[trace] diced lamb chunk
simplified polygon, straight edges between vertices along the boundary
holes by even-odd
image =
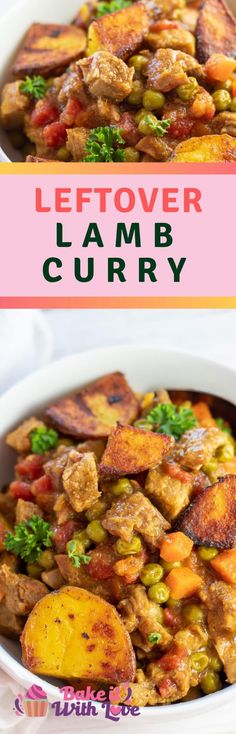
[[[196,59],[189,55],[178,50],[160,48],[157,51],[153,59],[147,65],[148,88],[155,89],[159,91],[167,92],[182,84],[186,83],[188,78],[186,74],[194,74],[200,67]]]
[[[175,458],[178,463],[188,469],[198,471],[204,465],[208,464],[218,449],[224,446],[227,440],[227,435],[218,429],[213,427],[208,429],[200,427],[187,431],[182,437],[176,446],[175,451]]]
[[[184,482],[167,474],[162,466],[150,470],[147,477],[145,487],[145,491],[148,496],[158,507],[166,519],[170,522],[174,520],[185,507],[189,504],[192,485],[191,478],[189,475],[189,481]]]
[[[82,127],[80,128],[73,128],[67,130],[67,147],[72,156],[74,161],[82,161],[86,154],[86,145],[87,139],[89,135],[89,129]]]
[[[219,134],[227,134],[232,136],[236,138],[236,116],[235,112],[225,111],[216,115],[212,122],[212,132]]]
[[[56,450],[53,456],[50,460],[45,463],[44,468],[45,473],[50,477],[52,484],[53,489],[57,492],[61,492],[63,489],[62,475],[66,465],[68,457],[72,447],[68,446],[60,445]]]
[[[222,661],[228,681],[231,683],[236,683],[236,588],[220,581],[213,582],[208,590],[207,604],[208,608],[208,624],[217,651],[219,656]]]
[[[149,546],[154,549],[158,547],[163,537],[164,531],[169,529],[170,525],[160,513],[142,493],[138,491],[131,495],[120,499],[112,505],[111,509],[106,512],[103,522],[103,526],[114,536],[119,537],[128,542],[132,539],[133,532],[137,532],[141,534]]]
[[[71,504],[74,510],[79,513],[89,508],[99,497],[101,493],[98,490],[98,477],[96,461],[93,453],[89,452],[82,454],[73,449],[69,454],[63,474],[63,484],[65,491],[68,495]]]
[[[79,65],[82,70],[84,82],[88,87],[90,94],[95,97],[106,97],[114,100],[120,102],[131,93],[132,86],[132,82],[134,71],[133,67],[129,68],[123,61],[107,51],[98,51],[92,56],[79,62]]]
[[[52,589],[55,590],[59,589],[60,587],[64,585],[64,579],[58,568],[54,568],[48,571],[43,571],[41,575],[41,578],[44,583]]]
[[[172,152],[172,150],[165,141],[161,140],[156,137],[151,135],[147,135],[140,140],[136,146],[136,149],[144,153],[149,155],[154,160],[162,162],[167,160]]]
[[[177,642],[174,641],[170,649],[166,652],[164,656],[157,661],[150,663],[147,668],[147,673],[149,678],[156,686],[159,691],[158,703],[171,703],[182,698],[188,693],[190,686],[190,661],[187,650]]]
[[[193,34],[186,30],[182,28],[177,28],[169,30],[167,29],[157,32],[152,32],[148,34],[147,40],[152,49],[155,50],[162,48],[167,49],[179,50],[194,57],[195,53],[195,40]]]
[[[0,586],[4,594],[4,601],[9,611],[15,614],[26,615],[30,613],[34,606],[48,591],[46,586],[42,582],[32,578],[23,574],[16,574],[12,572],[7,565],[2,565],[0,568]]]
[[[0,633],[7,637],[15,639],[19,637],[22,631],[24,623],[23,619],[19,616],[17,616],[14,612],[10,612],[3,600],[0,604]]]
[[[2,92],[1,105],[1,122],[4,128],[8,130],[15,130],[23,128],[24,124],[24,119],[25,113],[29,106],[30,102],[29,96],[25,95],[20,92],[20,81],[16,81],[5,85]]]
[[[59,496],[58,496],[54,505],[53,510],[55,512],[57,525],[63,525],[69,520],[74,519],[75,515],[74,511],[70,503],[68,495],[64,492],[61,492]]]
[[[98,580],[89,575],[87,566],[81,566],[78,568],[74,567],[68,556],[63,554],[59,554],[55,556],[55,560],[64,579],[67,584],[80,587],[92,592],[94,594],[100,596],[108,601],[113,601],[112,591],[110,579]]]
[[[34,516],[36,515],[42,517],[43,515],[42,511],[38,506],[37,504],[19,498],[17,502],[16,511],[16,522],[17,524],[23,521],[26,521],[30,519]]]
[[[171,642],[171,636],[167,630],[157,621],[157,613],[158,607],[156,603],[148,599],[146,591],[141,584],[136,584],[138,585],[132,586],[127,590],[127,597],[121,600],[118,608],[124,623],[129,633],[139,630],[141,635],[144,640],[148,641],[148,635],[153,632],[161,633],[161,647],[164,648]]]
[[[31,431],[37,428],[44,426],[44,423],[33,416],[26,420],[17,428],[11,432],[7,435],[6,440],[7,445],[15,449],[18,453],[29,452],[31,449],[30,435]]]

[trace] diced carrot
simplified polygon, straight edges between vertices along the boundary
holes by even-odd
[[[182,532],[174,532],[166,536],[161,545],[160,550],[160,556],[167,562],[172,562],[184,560],[186,558],[190,555],[193,545],[193,541]]]
[[[199,402],[192,406],[192,409],[198,422],[200,426],[208,428],[211,427],[215,427],[216,423],[207,404],[203,401],[199,401]]]
[[[211,561],[211,565],[214,569],[221,577],[225,582],[232,584],[236,584],[236,549],[230,549],[224,551],[220,553]]]
[[[128,584],[133,583],[137,580],[146,560],[146,554],[142,550],[140,553],[117,561],[116,562],[113,567],[115,573],[119,576],[123,577],[125,583]]]
[[[217,81],[227,81],[235,69],[236,67],[236,60],[226,56],[224,54],[216,53],[211,56],[207,61],[205,65],[205,69],[207,76],[210,80]]]
[[[168,586],[170,591],[171,597],[176,600],[187,598],[196,594],[199,590],[202,584],[202,580],[200,576],[187,567],[178,567],[172,569],[166,578],[165,582]]]
[[[160,31],[167,30],[176,29],[181,27],[179,22],[175,20],[162,19],[157,21],[151,25],[150,30],[153,33],[159,33]]]

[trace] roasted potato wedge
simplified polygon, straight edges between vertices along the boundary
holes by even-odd
[[[197,55],[200,62],[204,64],[213,53],[222,53],[226,55],[235,58],[236,54],[236,22],[228,7],[227,8],[223,0],[206,0],[201,7],[199,14],[196,28],[197,50]]]
[[[77,59],[84,52],[86,45],[86,35],[84,31],[72,25],[62,25],[33,23],[29,29],[25,37],[23,45],[18,54],[12,68],[13,75],[18,78],[23,78],[27,75],[40,74],[45,77],[57,74],[64,70],[72,61]]]
[[[96,438],[102,438],[108,436],[117,422],[128,423],[133,421],[137,417],[138,409],[138,402],[134,394],[130,388],[123,374],[116,372],[105,376],[89,384],[76,393],[61,400],[48,408],[46,412],[46,419],[64,434],[74,436],[79,439]]]
[[[121,619],[114,607],[107,602],[83,589],[71,586],[64,586],[59,591],[51,593],[35,606],[26,623],[21,638],[23,663],[31,672],[46,675],[67,679],[83,678],[117,684],[128,680],[133,681],[135,673],[135,658],[130,639]]]
[[[88,31],[88,55],[92,55],[99,50],[105,50],[124,60],[126,59],[138,50],[148,32],[149,26],[149,18],[147,10],[142,2],[136,4],[117,12],[105,15],[91,24]]]
[[[221,135],[210,135],[194,138],[190,138],[181,143],[176,147],[171,160],[175,162],[194,162],[198,163],[205,162],[236,162],[236,139],[226,134]]]
[[[177,522],[175,528],[180,530],[192,539],[195,544],[219,548],[231,548],[235,545],[236,535],[236,476],[230,476],[222,477],[218,482],[208,488],[198,495],[184,512]]]
[[[107,475],[111,477],[115,476],[138,473],[154,467],[161,463],[165,455],[174,444],[174,439],[166,435],[144,430],[130,426],[120,425],[114,429],[108,440],[107,446],[103,455],[100,465],[100,472],[103,476]]]

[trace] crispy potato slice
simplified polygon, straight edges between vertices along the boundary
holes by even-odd
[[[200,137],[187,139],[176,147],[171,160],[175,162],[232,162],[236,161],[236,140],[230,136],[225,134],[220,135],[208,135]]]
[[[228,7],[225,4],[223,0],[206,0],[201,7],[199,14],[196,28],[197,50],[197,56],[201,64],[205,63],[210,56],[214,53],[222,53],[227,56],[236,57],[236,22]]]
[[[105,15],[91,24],[88,31],[88,55],[91,55],[100,50],[105,50],[124,60],[139,49],[149,29],[149,18],[147,10],[143,3],[136,3],[120,11]]]
[[[112,433],[108,440],[107,446],[103,455],[100,467],[100,471],[102,475],[115,476],[138,473],[154,467],[161,463],[165,454],[169,451],[174,444],[174,440],[169,436],[163,434],[159,434],[130,426],[119,425]]]
[[[219,548],[233,548],[236,538],[236,476],[231,475],[222,478],[216,483],[205,490],[198,496],[193,501],[176,523],[176,529],[180,530],[192,539],[195,544]]]
[[[47,419],[62,433],[74,436],[79,439],[96,438],[102,438],[108,436],[118,421],[125,423],[133,422],[137,416],[138,410],[138,402],[135,396],[122,373],[116,372],[104,376],[89,384],[76,393],[63,399],[52,405],[47,409],[46,414]]]
[[[33,23],[29,29],[24,40],[23,45],[20,49],[12,68],[13,75],[18,78],[22,78],[27,75],[40,74],[46,77],[59,73],[65,69],[72,61],[77,59],[84,52],[86,45],[86,35],[84,31],[72,25],[62,25]]]
[[[123,681],[134,679],[135,671],[135,657],[129,636],[118,613],[112,605],[97,596],[81,588],[70,586],[64,586],[60,590],[47,595],[44,600],[37,604],[27,620],[21,639],[23,660],[24,665],[34,673],[53,676],[67,679],[84,678],[116,684]]]

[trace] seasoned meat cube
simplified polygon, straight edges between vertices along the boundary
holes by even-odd
[[[88,566],[81,566],[78,568],[75,567],[67,555],[60,554],[55,556],[55,560],[62,575],[66,583],[72,586],[78,586],[92,592],[94,594],[100,596],[108,601],[113,601],[111,583],[111,579],[98,580],[89,575],[88,570]]]
[[[84,52],[86,45],[86,35],[84,31],[72,25],[62,25],[33,23],[29,29],[24,40],[24,43],[17,56],[12,68],[13,75],[17,77],[23,78],[27,75],[35,75],[40,74],[46,77],[58,74],[66,68],[73,60],[78,59],[80,55]]]
[[[126,474],[138,473],[150,468],[154,467],[161,463],[166,453],[168,453],[174,444],[174,439],[166,435],[144,430],[131,426],[125,426],[119,425],[113,431],[109,437],[107,445],[100,466],[100,471],[103,476],[122,476]]]
[[[226,5],[222,0],[206,0],[200,9],[196,28],[197,48],[198,57],[201,63],[205,63],[210,56],[215,53],[222,53],[228,56],[236,57],[236,51],[235,41],[236,33],[236,24],[235,19]]]
[[[204,603],[208,594],[208,589],[215,579],[215,575],[212,568],[211,568],[210,564],[207,564],[199,558],[197,551],[193,549],[189,557],[184,561],[184,565],[191,569],[194,573],[199,575],[202,580],[202,586],[199,592],[199,596]]]
[[[9,611],[15,614],[26,615],[30,613],[34,606],[48,591],[46,586],[42,582],[32,578],[23,574],[16,574],[12,572],[7,565],[2,565],[0,568],[0,586],[3,591],[4,597],[4,602]]]
[[[4,128],[8,130],[15,130],[23,128],[25,113],[29,106],[30,102],[29,96],[25,95],[20,92],[20,81],[16,81],[5,85],[2,91],[0,115],[1,115],[1,122]]]
[[[63,484],[65,491],[68,495],[71,504],[74,510],[79,513],[89,508],[99,497],[101,493],[98,490],[98,476],[95,456],[90,451],[84,454],[80,454],[75,450],[71,450],[68,456],[67,462],[63,474]]]
[[[214,427],[206,429],[206,428],[199,427],[187,431],[176,445],[175,450],[175,459],[180,465],[188,469],[198,471],[203,465],[208,464],[219,448],[224,446],[227,441],[227,437],[225,433]]]
[[[150,135],[144,137],[140,140],[136,146],[136,149],[147,154],[152,158],[157,161],[163,162],[167,160],[172,152],[172,150],[165,141],[157,138],[157,137]]]
[[[112,505],[111,509],[107,511],[102,522],[103,525],[112,535],[120,537],[124,540],[130,542],[132,538],[133,532],[137,532],[141,534],[146,542],[154,549],[159,546],[163,537],[164,531],[169,529],[170,525],[160,513],[142,493],[138,491],[130,495],[120,499]]]
[[[137,707],[145,706],[153,706],[157,704],[159,697],[154,684],[146,678],[142,670],[137,670],[137,678],[139,673],[142,673],[144,679],[137,682],[129,683],[129,687],[131,690],[131,695],[129,699],[129,706],[139,706]]]
[[[208,623],[215,646],[219,656],[223,663],[227,678],[230,683],[236,683],[236,587],[230,586],[223,582],[217,581],[209,587],[207,600],[208,612]]]
[[[20,562],[19,558],[14,555],[14,554],[4,550],[0,555],[0,565],[7,565],[10,569],[11,571],[15,572],[18,570]]]
[[[24,499],[18,499],[16,507],[16,523],[20,523],[20,522],[29,520],[30,519],[35,515],[42,517],[43,515],[42,511],[35,503],[23,500]]]
[[[144,39],[148,32],[149,24],[149,14],[144,4],[140,2],[131,5],[131,6],[111,14],[107,14],[92,23],[88,30],[88,54],[91,55],[97,51],[101,50],[105,50],[110,52],[116,56],[125,60],[140,48]]]
[[[189,654],[198,650],[207,644],[208,640],[208,634],[206,630],[203,626],[199,624],[194,623],[178,631],[175,635],[175,641],[181,645],[185,647]]]
[[[107,51],[97,51],[94,55],[80,61],[79,65],[82,71],[84,81],[91,95],[95,97],[106,97],[114,100],[120,102],[131,93],[134,71],[133,67],[129,68],[123,61]]]
[[[233,136],[231,137],[236,137],[236,113],[228,111],[224,111],[217,114],[212,122],[212,131],[215,133],[227,134]]]
[[[17,639],[20,635],[22,631],[24,625],[24,621],[21,617],[16,615],[13,611],[11,612],[3,601],[1,601],[0,606],[0,633],[7,637],[11,639]]]
[[[177,28],[169,30],[164,30],[157,32],[150,32],[147,37],[147,41],[153,50],[156,50],[161,48],[166,49],[170,49],[179,50],[194,57],[195,53],[195,39],[192,33],[182,28]]]
[[[193,137],[177,145],[171,160],[175,162],[236,162],[236,141],[229,135],[223,135],[206,135],[199,137]]]
[[[157,621],[158,605],[154,602],[148,599],[146,591],[142,585],[138,584],[134,586],[130,586],[127,592],[127,597],[120,601],[118,608],[128,632],[131,633],[138,629],[145,642],[148,642],[148,635],[152,632],[156,632],[161,633],[162,639],[159,647],[164,648],[171,642],[171,636],[167,630]]]
[[[119,372],[115,372],[100,378],[87,385],[76,393],[70,396],[64,398],[49,407],[46,412],[47,417],[53,425],[64,433],[74,436],[80,439],[87,438],[102,438],[108,436],[118,421],[125,423],[131,423],[136,419],[138,412],[138,402],[134,394],[130,388],[123,374]]]
[[[33,416],[25,421],[17,428],[13,431],[8,434],[6,438],[7,445],[15,449],[19,453],[28,452],[31,450],[31,446],[30,435],[31,431],[39,427],[43,427],[44,423]]]
[[[146,72],[148,79],[147,88],[155,89],[159,91],[168,92],[180,85],[186,83],[188,79],[187,74],[194,75],[197,73],[200,67],[196,59],[185,53],[167,48],[160,48],[157,51],[153,59],[148,63]]]
[[[58,568],[54,568],[48,571],[43,571],[41,575],[41,578],[44,583],[52,589],[55,590],[59,589],[60,587],[64,585],[64,579]]]
[[[55,512],[57,525],[63,525],[69,520],[74,519],[75,514],[71,505],[68,497],[66,493],[62,492],[57,498],[55,503],[53,507],[53,511]]]
[[[53,489],[57,492],[62,492],[63,488],[62,476],[67,462],[68,456],[72,448],[72,446],[59,445],[54,453],[53,458],[46,462],[44,466],[44,470],[46,474],[50,477],[52,484]]]
[[[182,481],[169,475],[162,467],[157,467],[149,471],[145,485],[145,491],[148,496],[155,503],[166,519],[170,522],[175,519],[184,508],[189,504],[192,485],[191,477],[189,475],[189,481]]]
[[[100,461],[105,449],[106,444],[105,440],[99,439],[88,439],[86,442],[80,443],[76,447],[79,452],[79,453],[83,454],[84,453],[90,452],[94,453],[98,461]]]
[[[15,523],[15,501],[11,495],[9,491],[6,492],[0,492],[0,518],[2,514],[9,523],[10,525]]]
[[[155,684],[159,691],[158,703],[171,703],[182,698],[188,693],[190,686],[190,660],[187,649],[175,641],[166,654],[156,662],[150,663],[147,667],[147,674],[149,679]]]

